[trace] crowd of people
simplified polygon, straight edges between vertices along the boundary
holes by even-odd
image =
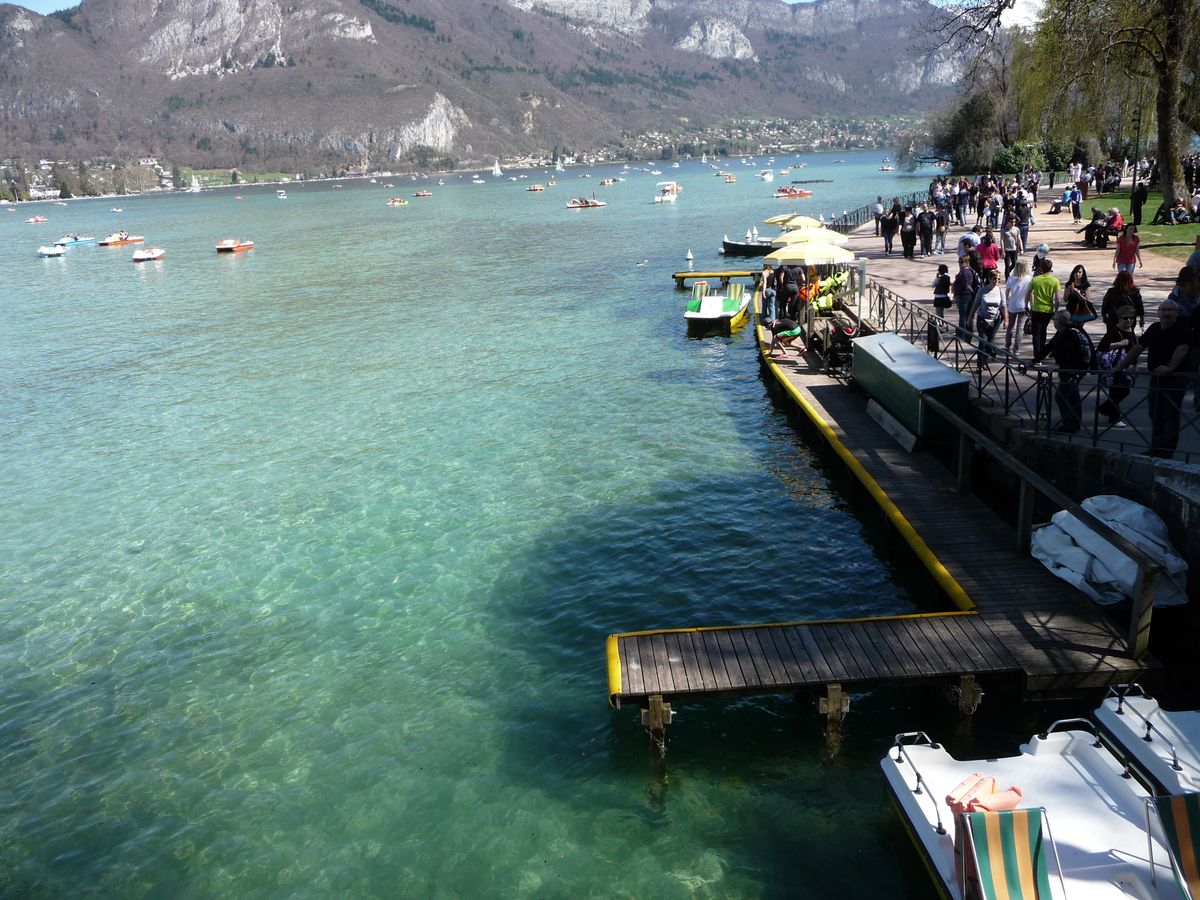
[[[956,262],[939,264],[931,284],[934,309],[945,320],[954,315],[959,335],[978,338],[981,361],[1003,354],[1036,363],[1053,358],[1059,369],[1056,379],[1057,432],[1075,433],[1083,426],[1080,381],[1088,371],[1099,372],[1103,398],[1099,410],[1111,428],[1126,428],[1122,407],[1134,384],[1134,368],[1145,353],[1151,432],[1149,454],[1170,457],[1176,449],[1185,395],[1193,389],[1192,407],[1200,413],[1200,239],[1166,299],[1157,305],[1158,320],[1146,328],[1147,305],[1137,284],[1137,270],[1144,266],[1139,237],[1140,203],[1133,208],[1128,222],[1117,207],[1097,210],[1085,225],[1080,209],[1086,198],[1085,184],[1102,193],[1115,190],[1128,167],[1117,163],[1090,170],[1074,167],[1062,192],[1050,202],[1047,214],[1070,214],[1087,247],[1109,250],[1112,281],[1089,274],[1085,265],[1073,265],[1063,280],[1046,243],[1031,247],[1029,235],[1036,213],[1041,174],[1031,170],[1007,179],[985,174],[970,180],[940,177],[931,182],[928,200],[905,208],[897,200],[888,205],[879,197],[874,205],[876,234],[882,239],[884,254],[913,259],[954,253]],[[1196,192],[1196,208],[1189,203],[1171,221],[1186,221],[1200,211],[1200,156],[1185,161],[1189,192]],[[1086,326],[1094,320],[1104,330],[1097,342]],[[1021,357],[1026,335],[1033,356]]]

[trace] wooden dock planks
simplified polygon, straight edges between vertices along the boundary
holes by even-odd
[[[1050,574],[1043,566],[1015,546],[1015,533],[976,497],[958,495],[951,474],[927,453],[905,451],[868,416],[864,396],[802,365],[772,365],[772,370],[853,456],[927,546],[932,562],[942,567],[975,605],[975,612],[888,617],[874,619],[672,630],[610,636],[610,702],[643,702],[653,694],[679,699],[728,694],[795,692],[833,684],[863,688],[884,684],[928,682],[968,675],[1017,676],[1030,693],[1070,692],[1135,679],[1146,671],[1147,663],[1128,658],[1124,634],[1087,597]]]

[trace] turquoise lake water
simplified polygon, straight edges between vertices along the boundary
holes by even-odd
[[[840,754],[828,754],[813,703],[782,697],[684,705],[670,731],[669,783],[656,778],[635,710],[607,708],[603,639],[612,631],[906,612],[925,608],[925,584],[836,465],[808,444],[760,369],[749,333],[689,341],[670,273],[681,268],[742,267],[717,255],[723,232],[734,237],[779,211],[829,214],[927,185],[929,176],[879,173],[877,152],[802,156],[810,165],[768,186],[753,176],[766,161],[722,163],[740,178],[728,186],[697,162],[599,187],[617,165],[559,174],[557,187],[533,195],[521,180],[317,184],[241,188],[171,196],[90,200],[0,212],[0,256],[6,281],[0,312],[0,662],[0,897],[925,897],[931,889],[886,801],[877,763],[896,731],[948,728],[953,716],[936,698],[894,692],[856,696]],[[167,250],[163,262],[133,266],[129,248],[72,247],[63,259],[36,259],[35,248],[70,230],[100,237],[122,227]],[[809,201],[773,201],[771,188],[794,178],[829,178]],[[654,183],[674,177],[685,185],[677,205],[653,204]],[[212,244],[229,236],[255,240],[254,252],[217,257]],[[595,191],[607,208],[568,212],[567,197]],[[392,209],[383,200],[425,187],[435,195]]]

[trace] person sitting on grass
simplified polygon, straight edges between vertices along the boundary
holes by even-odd
[[[772,321],[769,326],[772,333],[772,341],[768,349],[768,358],[787,358],[786,348],[794,346],[801,337],[803,330],[795,320],[784,318]],[[808,348],[801,342],[796,349],[799,354],[803,354]],[[775,357],[775,351],[778,347],[781,356]]]

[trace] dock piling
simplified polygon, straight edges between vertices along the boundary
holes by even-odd
[[[673,713],[669,703],[664,703],[662,694],[653,694],[648,699],[648,707],[641,711],[641,723],[647,730],[650,736],[652,753],[656,759],[661,760],[665,758],[666,728],[672,721]]]

